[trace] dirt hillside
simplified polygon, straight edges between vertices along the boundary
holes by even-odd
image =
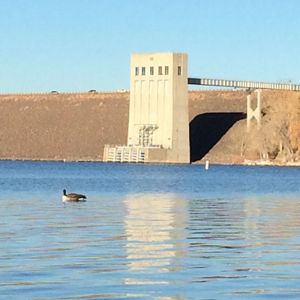
[[[0,159],[85,160],[101,160],[104,144],[126,144],[128,123],[129,97],[128,91],[118,93],[88,93],[4,95],[0,95],[0,117],[1,121],[0,134]],[[213,162],[226,163],[242,163],[246,160],[269,160],[281,162],[299,161],[300,137],[300,112],[299,103],[300,94],[293,92],[281,92],[263,91],[262,104],[263,110],[262,127],[258,132],[254,123],[250,132],[246,134],[246,92],[240,91],[190,91],[189,97],[191,156],[193,162],[209,159]]]
[[[212,147],[203,152],[200,159],[221,163],[274,163],[278,164],[295,163],[300,163],[300,93],[287,91],[268,91],[264,90],[262,93],[262,121],[261,128],[258,128],[255,120],[252,120],[250,133],[246,129],[246,93],[237,92],[233,95],[229,92],[222,92],[221,95],[211,92],[207,92],[209,96],[195,94],[194,97],[190,97],[190,104],[194,103],[190,109],[191,113],[196,110],[197,104],[201,102],[210,105],[204,108],[206,112],[214,112],[210,114],[204,113],[202,116],[210,117],[211,121],[206,124],[205,134],[201,134],[201,130],[197,133],[197,138],[200,139],[199,144],[208,146],[215,132],[221,131],[218,137],[211,144]],[[252,100],[254,105],[255,94],[252,94]],[[190,144],[193,145],[193,137]],[[210,137],[205,139],[205,135]]]
[[[99,94],[86,93],[82,94],[43,94],[21,95],[0,95],[0,117],[2,124],[0,131],[0,159],[34,159],[57,160],[101,160],[104,144],[124,144],[127,138],[128,106],[128,93],[113,93]]]

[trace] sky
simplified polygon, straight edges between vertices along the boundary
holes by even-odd
[[[93,89],[101,91],[111,91],[129,88],[130,58],[131,53],[158,52],[182,52],[188,54],[188,77],[203,77],[221,79],[267,81],[265,82],[285,82],[290,80],[294,83],[300,83],[300,0],[135,0],[0,0],[0,93],[18,93],[58,91],[70,92],[87,91]]]

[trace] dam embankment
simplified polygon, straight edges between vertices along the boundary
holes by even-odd
[[[68,94],[41,94],[19,95],[0,95],[0,117],[2,125],[0,131],[0,159],[51,160],[101,160],[104,144],[111,143],[122,144],[126,142],[127,135],[128,109],[129,100],[127,93],[103,93],[99,94],[88,93]]]
[[[127,138],[129,103],[129,92],[117,92],[115,93],[70,93],[16,94],[0,95],[0,159],[42,160],[101,161],[105,144],[126,144]],[[247,159],[256,160],[262,157],[270,159],[295,160],[299,158],[300,141],[299,106],[299,93],[293,92],[263,91],[262,127],[259,132],[254,128],[250,133],[246,134],[246,93],[242,91],[189,91],[189,102],[191,154],[192,161],[196,162],[202,159],[209,159],[213,162],[226,163],[241,163]]]

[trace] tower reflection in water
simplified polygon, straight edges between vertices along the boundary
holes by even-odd
[[[167,284],[162,275],[160,280],[158,274],[162,274],[166,272],[176,272],[182,268],[182,260],[186,255],[186,233],[187,211],[187,202],[175,195],[171,194],[145,194],[141,195],[130,195],[125,200],[125,206],[127,210],[127,214],[125,218],[125,230],[127,237],[127,241],[126,248],[129,270],[139,276],[125,279],[127,284],[156,284]],[[155,278],[149,274],[156,274]]]

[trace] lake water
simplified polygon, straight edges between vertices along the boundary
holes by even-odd
[[[198,165],[151,165],[41,162],[7,162],[0,162],[0,299],[157,299],[161,300],[210,299],[300,299],[300,168],[221,166],[211,165],[208,171]],[[85,193],[89,201],[82,203],[61,203],[61,195],[64,188],[71,192]]]

